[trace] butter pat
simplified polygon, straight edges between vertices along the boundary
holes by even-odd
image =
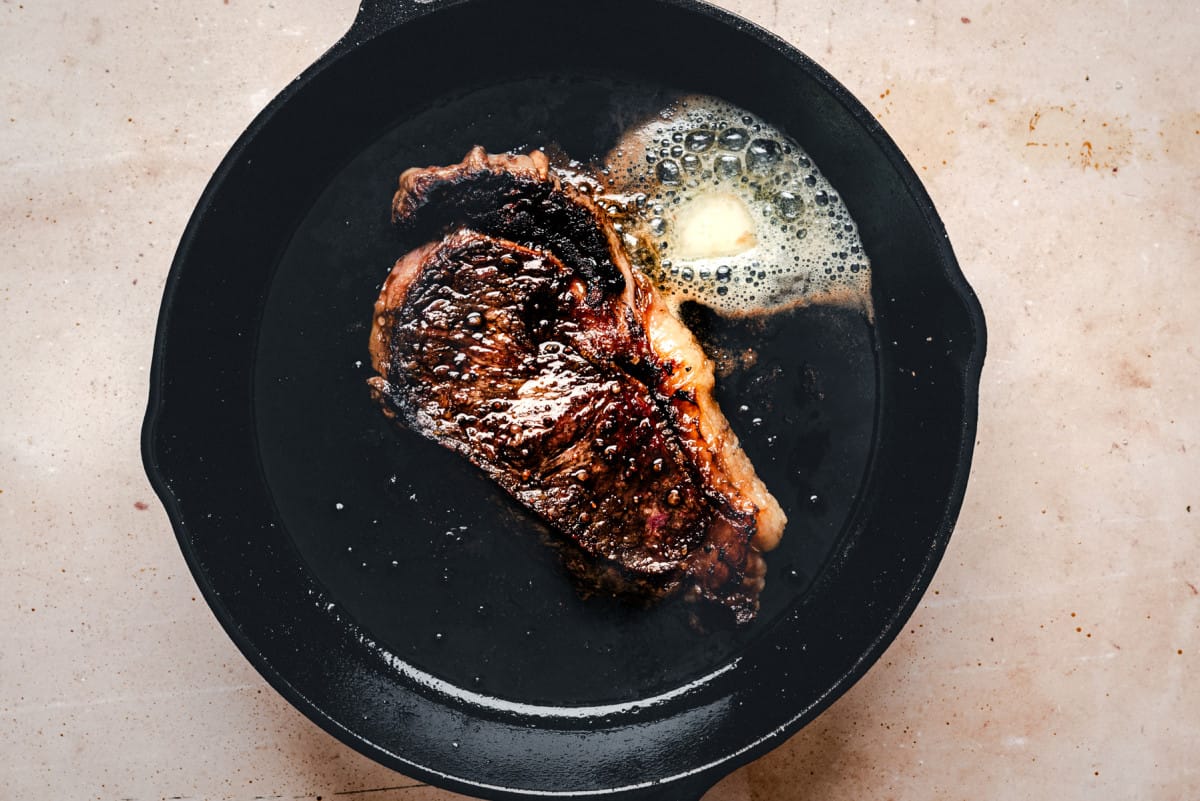
[[[674,239],[671,254],[674,258],[688,260],[733,256],[754,248],[758,242],[755,224],[745,203],[734,194],[713,192],[698,195],[676,211],[674,223]]]

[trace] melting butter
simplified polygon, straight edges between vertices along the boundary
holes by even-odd
[[[627,131],[602,164],[607,183],[601,195],[620,223],[637,265],[653,279],[672,306],[691,299],[731,316],[766,314],[809,303],[836,303],[857,306],[870,315],[870,263],[853,219],[837,192],[795,140],[761,118],[718,98],[686,95]]]

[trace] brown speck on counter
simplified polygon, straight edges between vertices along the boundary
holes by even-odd
[[[1113,167],[1118,166],[1133,157],[1133,133],[1128,115],[1099,121],[1094,119],[1096,115],[1082,113],[1074,103],[1043,106],[1035,110],[1027,121],[1023,138],[1023,147],[1045,153],[1043,157],[1050,164],[1065,155],[1068,163],[1084,170],[1093,170],[1109,174]]]
[[[1124,388],[1135,389],[1148,389],[1152,387],[1152,380],[1136,367],[1132,362],[1127,359],[1123,359],[1117,364],[1118,372],[1116,378],[1119,385]]]
[[[144,511],[148,509],[149,505],[142,501],[135,501],[133,505],[136,509],[140,511]]]

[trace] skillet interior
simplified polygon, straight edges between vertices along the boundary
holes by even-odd
[[[263,114],[223,164],[184,237],[164,302],[145,438],[147,463],[198,580],[222,622],[267,678],[316,721],[362,751],[405,772],[472,794],[626,791],[671,777],[697,791],[812,717],[855,680],[895,634],[931,576],[961,501],[973,433],[982,323],[927,199],[906,164],[864,111],[821,71],[758,31],[736,31],[725,15],[636,0],[583,7],[517,0],[453,6],[376,36],[364,25]],[[366,318],[377,285],[401,246],[386,228],[386,210],[395,174],[406,165],[455,161],[476,140],[495,150],[554,137],[576,156],[603,148],[604,94],[623,81],[719,94],[760,114],[798,138],[845,198],[874,262],[877,320],[873,330],[845,313],[811,310],[792,315],[769,332],[718,329],[717,336],[758,337],[783,375],[760,400],[769,422],[757,431],[731,413],[756,462],[795,520],[772,567],[761,620],[738,636],[694,637],[674,609],[646,615],[604,604],[581,605],[530,532],[530,522],[455,458],[383,424],[363,392]],[[732,413],[745,389],[729,381],[722,405]],[[665,702],[637,703],[666,692]]]
[[[280,260],[261,322],[255,377],[256,426],[267,483],[289,532],[327,598],[392,654],[463,689],[516,702],[579,706],[632,701],[674,690],[723,667],[797,601],[830,554],[867,471],[875,415],[876,375],[871,327],[859,311],[814,307],[756,322],[731,323],[708,313],[691,315],[707,341],[733,353],[754,347],[758,361],[721,382],[719,399],[763,478],[776,492],[793,523],[781,547],[769,555],[771,577],[757,624],[734,634],[726,625],[700,635],[689,626],[687,605],[676,602],[645,611],[602,599],[581,602],[554,555],[539,542],[540,525],[465,460],[406,431],[396,432],[368,395],[364,378],[372,373],[363,353],[378,285],[398,255],[423,242],[399,240],[386,219],[396,175],[407,166],[453,162],[477,142],[498,153],[531,141],[558,143],[574,156],[599,158],[613,145],[632,108],[658,109],[662,94],[600,78],[575,76],[525,79],[464,93],[406,119],[342,168],[307,214]]]

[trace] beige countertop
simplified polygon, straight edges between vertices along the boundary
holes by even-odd
[[[1200,213],[1199,14],[1192,3],[879,2],[854,10],[827,0],[725,0],[724,5],[780,34],[825,66],[877,115],[924,180],[988,317],[990,336],[973,473],[958,528],[932,586],[909,625],[869,674],[812,725],[713,789],[710,801],[829,799],[1200,799],[1200,415]],[[0,207],[6,223],[0,254],[0,647],[0,799],[335,798],[418,800],[455,798],[379,767],[328,736],[277,696],[234,648],[198,593],[142,469],[138,444],[156,316],[171,257],[197,197],[229,145],[265,104],[348,27],[355,0],[244,0],[83,4],[51,0],[0,3]]]

